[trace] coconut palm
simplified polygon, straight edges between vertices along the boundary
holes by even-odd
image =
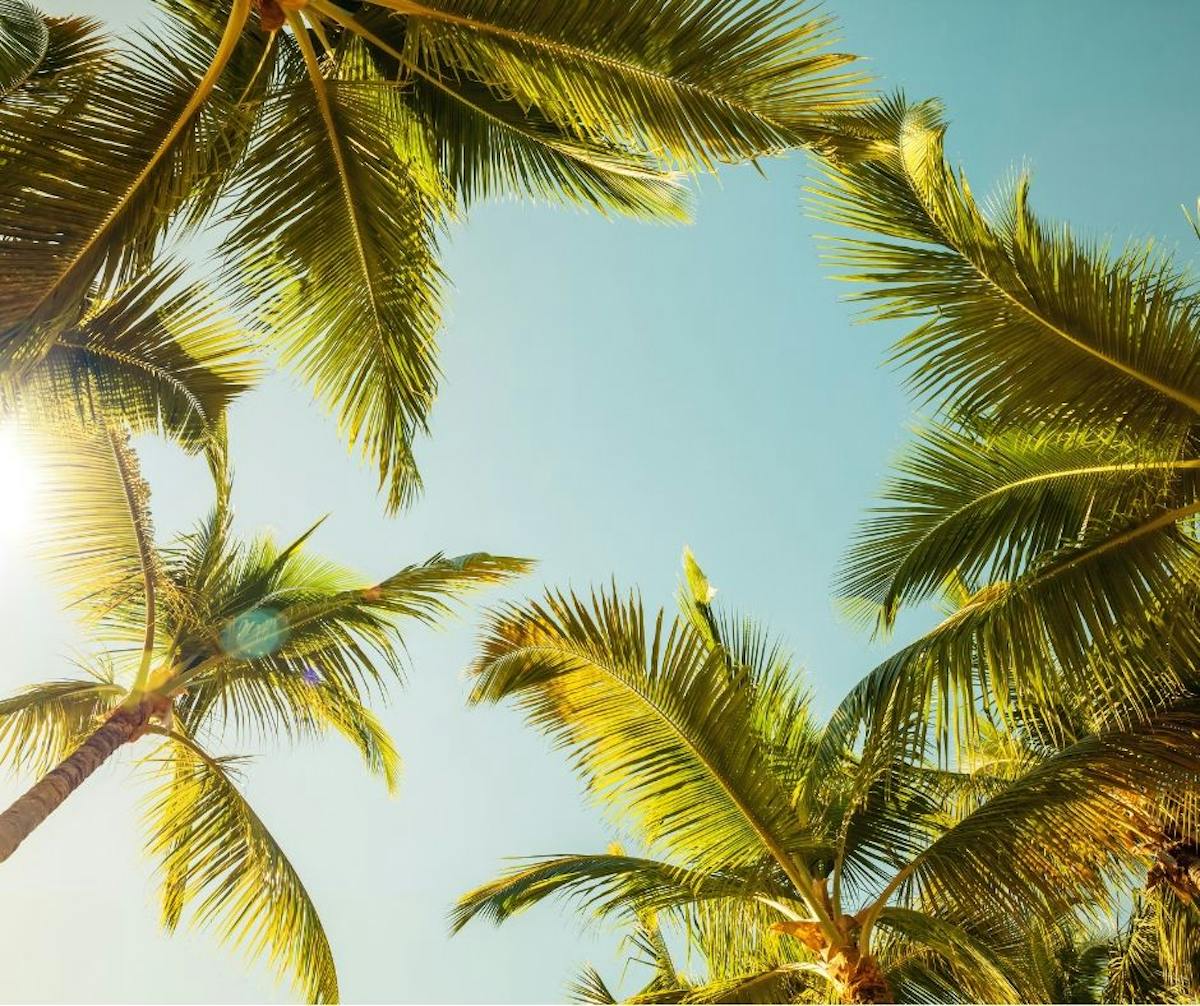
[[[916,749],[923,735],[832,750],[830,736],[814,719],[807,693],[779,647],[751,622],[720,614],[712,605],[714,589],[689,555],[679,617],[646,618],[639,598],[605,590],[588,601],[558,594],[492,614],[475,668],[474,702],[512,700],[568,753],[593,795],[645,853],[560,855],[521,865],[463,897],[452,915],[455,929],[480,916],[502,920],[553,894],[572,897],[593,916],[673,919],[698,938],[709,969],[699,982],[650,990],[646,1000],[787,1001],[809,995],[852,1002],[958,999],[1017,1002],[1026,997],[1013,956],[1028,920],[1054,925],[1071,912],[1107,907],[1152,860],[1142,841],[1155,833],[1164,793],[1193,793],[1200,767],[1200,708],[1193,703],[1142,721],[1134,731],[1115,727],[1060,743],[1031,764],[1018,756],[1005,731],[977,732],[972,758],[946,770]]]
[[[39,361],[80,314],[94,284],[128,283],[151,267],[164,239],[217,214],[229,228],[219,256],[234,298],[260,337],[303,375],[338,417],[346,435],[377,466],[392,509],[409,499],[420,485],[410,449],[434,398],[442,280],[436,243],[446,221],[480,198],[518,194],[650,218],[680,219],[687,214],[686,173],[825,141],[829,114],[857,100],[860,77],[828,46],[831,21],[788,0],[607,0],[582,6],[535,0],[376,0],[346,4],[328,0],[157,0],[163,23],[134,46],[114,48],[86,20],[40,18],[21,0],[3,0],[0,16],[0,248],[0,365],[14,373]]]
[[[402,668],[397,620],[437,621],[454,596],[466,590],[499,581],[525,568],[524,561],[478,553],[453,559],[437,556],[371,584],[307,550],[308,532],[282,548],[266,536],[241,542],[232,535],[222,454],[211,452],[221,490],[216,508],[195,530],[163,548],[155,544],[144,482],[126,438],[111,426],[92,424],[65,447],[42,443],[44,512],[65,585],[100,646],[81,676],[37,683],[0,702],[0,753],[5,763],[40,777],[0,818],[0,859],[6,858],[109,757],[146,739],[135,757],[154,777],[146,798],[147,850],[160,862],[162,921],[171,930],[187,917],[253,956],[262,955],[310,1001],[336,1001],[338,989],[333,957],[314,904],[282,849],[242,794],[238,778],[247,759],[226,749],[250,741],[294,741],[338,732],[359,750],[368,770],[396,786],[397,749],[370,708],[372,698],[385,696]]]
[[[838,716],[849,735],[870,711],[886,711],[899,723],[915,713],[966,727],[984,707],[1004,713],[1063,694],[1086,694],[1139,715],[1180,694],[1195,694],[1200,627],[1191,599],[1200,572],[1194,522],[1200,508],[1196,433],[1200,426],[1200,305],[1189,278],[1149,245],[1135,245],[1120,254],[1039,220],[1030,209],[1028,178],[1022,175],[982,209],[963,176],[947,167],[943,151],[945,126],[936,103],[911,104],[896,96],[855,117],[845,128],[873,139],[874,157],[829,163],[813,194],[818,214],[857,233],[833,240],[830,257],[843,278],[859,283],[868,318],[905,320],[915,326],[893,348],[914,389],[937,415],[907,455],[849,556],[840,591],[889,629],[900,609],[927,601],[949,587],[964,603],[931,631],[884,662],[851,694]]]

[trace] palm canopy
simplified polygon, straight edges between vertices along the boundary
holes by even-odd
[[[1034,757],[996,732],[976,739],[975,759],[948,771],[920,756],[897,761],[895,743],[832,749],[828,732],[814,719],[807,693],[780,648],[751,622],[721,614],[712,604],[713,589],[689,555],[679,617],[647,619],[638,598],[604,590],[588,600],[557,594],[493,614],[475,668],[474,702],[512,700],[567,753],[595,798],[646,851],[538,858],[463,896],[452,916],[455,929],[480,915],[500,921],[553,894],[568,897],[595,917],[672,918],[698,937],[709,968],[702,981],[654,996],[710,1000],[835,994],[849,1001],[957,999],[1016,1002],[1029,993],[1018,986],[1014,947],[1026,918],[1049,926],[1084,907],[1099,912],[1151,857],[1142,840],[1156,831],[1153,808],[1164,792],[1194,787],[1200,767],[1200,711],[1189,705],[1141,723],[1136,731],[1107,730],[1080,736]]]
[[[858,100],[861,80],[848,57],[829,50],[831,21],[790,0],[608,0],[583,7],[539,0],[382,0],[344,5],[331,0],[232,0],[217,6],[192,0],[157,0],[165,21],[154,37],[115,49],[87,21],[40,19],[22,0],[5,0],[0,52],[0,262],[0,273],[13,278],[0,293],[0,338],[7,367],[35,364],[79,317],[91,286],[128,283],[150,267],[167,231],[204,220],[216,205],[232,229],[221,251],[225,277],[259,336],[304,375],[377,469],[392,509],[409,500],[420,484],[410,449],[434,399],[442,281],[436,245],[445,221],[478,198],[515,194],[592,206],[604,211],[675,220],[687,214],[683,174],[726,161],[746,160],[826,140],[831,114]]]
[[[829,163],[813,194],[818,215],[855,233],[831,239],[830,259],[843,278],[861,285],[868,318],[911,320],[915,326],[893,349],[916,392],[939,413],[906,455],[848,557],[840,591],[887,630],[902,607],[927,601],[950,586],[960,601],[951,617],[875,669],[849,698],[842,711],[847,731],[861,724],[868,708],[886,711],[898,724],[915,713],[969,729],[981,708],[1011,712],[1063,692],[1083,691],[1139,715],[1194,687],[1200,632],[1190,599],[1198,576],[1195,520],[1200,504],[1195,433],[1200,419],[1200,305],[1189,277],[1148,244],[1117,253],[1038,219],[1030,208],[1028,179],[1023,175],[982,208],[964,177],[944,162],[944,122],[935,103],[911,104],[896,96],[854,117],[846,129],[874,139],[872,157]]]
[[[124,711],[138,710],[135,728],[121,743],[149,734],[156,746],[138,760],[155,780],[146,798],[147,850],[161,865],[162,920],[172,930],[185,916],[252,956],[263,956],[310,1001],[336,1001],[337,981],[331,950],[315,906],[282,849],[240,791],[239,777],[246,759],[227,746],[341,734],[360,752],[367,769],[394,789],[400,764],[395,746],[369,705],[387,694],[402,670],[398,620],[436,621],[447,613],[456,594],[504,579],[526,568],[525,561],[479,553],[450,559],[439,555],[371,584],[308,550],[309,533],[282,547],[264,536],[241,542],[232,533],[223,455],[213,454],[220,492],[215,511],[192,531],[165,547],[155,544],[144,483],[126,438],[109,426],[93,426],[66,444],[42,441],[46,535],[66,590],[102,645],[86,676],[42,682],[0,702],[0,754],[8,765],[42,774],[61,762],[66,766]]]

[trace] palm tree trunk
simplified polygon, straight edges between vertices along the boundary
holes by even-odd
[[[152,701],[143,701],[137,705],[119,708],[69,756],[37,782],[0,815],[0,862],[6,860],[31,833],[120,746],[139,737],[149,718],[159,710]]]

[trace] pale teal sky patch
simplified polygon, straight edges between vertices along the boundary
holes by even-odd
[[[329,511],[314,546],[374,577],[435,552],[502,551],[539,558],[539,570],[510,594],[609,580],[640,586],[649,603],[670,603],[683,544],[690,543],[725,602],[769,620],[808,669],[824,709],[887,651],[835,616],[829,590],[839,556],[913,415],[896,374],[880,366],[892,330],[854,327],[841,289],[823,276],[800,197],[807,166],[801,156],[767,164],[767,180],[744,168],[705,182],[694,227],[661,228],[518,204],[480,206],[447,243],[445,262],[454,286],[443,344],[444,388],[433,418],[433,438],[419,447],[428,491],[402,518],[384,520],[370,474],[355,463],[294,381],[277,376],[235,408],[232,423],[239,524],[295,534]],[[470,610],[441,632],[411,631],[411,684],[386,715],[407,763],[399,798],[390,801],[343,744],[265,755],[248,768],[248,793],[307,881],[331,933],[347,1001],[543,1001],[561,999],[564,983],[586,959],[612,971],[617,933],[585,930],[567,911],[545,906],[497,930],[479,924],[448,940],[444,914],[457,893],[492,876],[506,855],[601,850],[611,837],[559,757],[509,710],[463,708],[477,616]],[[1200,90],[1200,8],[1189,2],[982,2],[841,0],[844,48],[865,54],[885,85],[944,98],[952,124],[948,149],[982,192],[1022,162],[1034,170],[1033,201],[1042,213],[1115,238],[1156,236],[1191,259],[1195,241],[1180,209],[1200,195],[1200,148],[1193,103]],[[5,1000],[287,1001],[261,968],[250,973],[204,934],[166,938],[157,929],[149,863],[140,854],[135,774],[124,764],[104,768],[0,870],[0,924]],[[0,633],[7,643],[2,689],[68,673],[69,628],[55,612],[54,594],[0,543]],[[184,527],[209,504],[203,469],[156,445],[145,452],[160,532]],[[113,15],[113,3],[54,0],[53,9]],[[118,14],[136,20],[143,6],[120,0]]]

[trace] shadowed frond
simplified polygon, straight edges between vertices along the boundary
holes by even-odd
[[[260,374],[253,341],[211,299],[200,285],[180,286],[181,267],[163,263],[107,297],[97,297],[79,322],[60,334],[45,356],[4,393],[21,412],[52,423],[66,415],[67,420],[122,422],[138,432],[161,432],[193,450],[207,444],[233,398],[253,384]]]
[[[467,75],[583,137],[591,137],[636,150],[648,150],[684,168],[752,158],[790,148],[823,133],[825,117],[862,98],[863,76],[848,67],[854,58],[828,50],[832,20],[790,0],[715,2],[706,0],[600,0],[585,11],[531,0],[381,0],[381,4],[403,15],[405,50],[413,64],[437,78]]]
[[[37,68],[46,55],[49,47],[49,28],[37,10],[22,0],[0,0],[0,98],[23,83]]]
[[[190,906],[192,923],[214,930],[220,940],[242,950],[250,959],[264,954],[281,978],[291,979],[306,1001],[330,1003],[338,1000],[337,976],[328,940],[311,899],[287,857],[239,791],[233,779],[237,759],[212,757],[178,734],[169,740],[170,757],[164,764],[163,779],[147,801],[148,852],[162,862],[164,923],[173,929]]]

